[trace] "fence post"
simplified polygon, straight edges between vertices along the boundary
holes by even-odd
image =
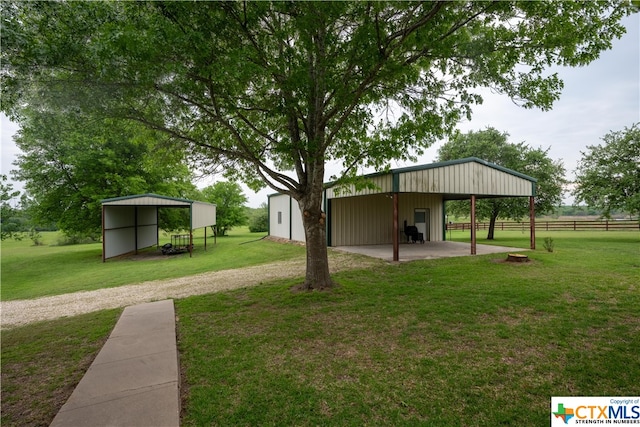
[[[535,207],[534,200],[535,202],[534,196],[530,196],[530,225],[529,223],[530,231],[530,249],[534,250],[536,249],[535,238],[535,227],[536,229],[535,220]],[[524,227],[524,222],[523,225]]]
[[[476,199],[475,195],[471,195],[471,211],[470,215],[471,225],[471,255],[476,255],[476,203]]]

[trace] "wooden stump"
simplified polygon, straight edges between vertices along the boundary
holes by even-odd
[[[507,260],[505,261],[510,262],[528,262],[529,260],[527,255],[521,254],[508,254]]]

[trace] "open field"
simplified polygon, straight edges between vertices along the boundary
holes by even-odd
[[[546,252],[541,244],[546,234],[538,232],[538,250],[527,253],[533,261],[525,264],[507,264],[497,255],[418,261],[399,265],[381,263],[365,270],[342,271],[334,276],[340,286],[329,292],[297,293],[290,290],[300,279],[273,282],[257,287],[176,300],[184,401],[183,425],[483,425],[548,425],[551,395],[638,395],[640,332],[640,232],[553,232],[554,252]],[[71,390],[85,368],[92,359],[117,318],[118,310],[97,313],[2,331],[2,425],[47,425],[64,400],[58,390]],[[527,248],[528,232],[497,233],[495,244]],[[264,241],[268,257],[291,247]],[[15,402],[43,402],[44,410]],[[454,240],[466,240],[469,233],[453,232]],[[6,271],[3,247],[3,288]],[[64,268],[60,261],[50,269]],[[140,262],[121,261],[136,267]]]

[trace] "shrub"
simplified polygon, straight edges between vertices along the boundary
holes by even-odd
[[[93,242],[99,241],[99,237],[95,235],[91,234],[88,235],[83,233],[79,233],[65,232],[65,234],[59,238],[57,242],[59,246],[73,245],[82,244],[95,243]]]
[[[31,228],[28,234],[31,241],[33,242],[34,246],[40,246],[44,244],[42,240],[42,236],[38,230],[34,227],[32,228]]]
[[[547,237],[544,239],[543,246],[548,252],[553,252],[555,244],[552,238],[551,237]]]
[[[250,220],[249,227],[250,232],[264,232],[268,231],[268,213],[266,208],[264,209],[260,209],[256,211]]]

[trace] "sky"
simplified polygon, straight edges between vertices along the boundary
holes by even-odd
[[[612,49],[601,53],[600,58],[584,67],[575,68],[559,67],[553,68],[564,82],[564,88],[559,100],[555,102],[552,110],[546,112],[536,109],[525,109],[516,105],[506,96],[483,92],[484,104],[474,107],[471,121],[462,121],[457,128],[463,132],[476,131],[491,127],[510,135],[509,141],[513,143],[523,142],[534,148],[549,149],[548,155],[555,160],[562,160],[569,180],[573,179],[578,162],[589,146],[600,144],[603,136],[612,131],[619,131],[640,121],[640,13],[623,19],[627,32],[621,39],[614,40]],[[13,135],[19,128],[0,113],[1,174],[8,175],[19,152],[12,139]],[[431,163],[437,161],[437,150],[445,141],[441,141],[431,146],[415,163],[393,162],[392,168]],[[267,200],[268,195],[275,192],[271,189],[265,189],[257,193],[243,186],[250,207],[257,207]],[[339,172],[338,165],[328,164],[326,178]],[[22,190],[22,184],[13,182],[14,190]],[[209,185],[212,181],[199,181],[198,186]],[[566,194],[565,204],[572,204],[572,198]],[[364,170],[368,174],[374,170]]]

